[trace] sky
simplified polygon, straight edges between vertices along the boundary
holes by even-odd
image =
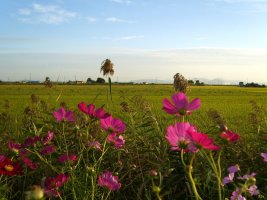
[[[0,0],[0,80],[4,81],[33,80],[44,80],[47,75],[53,81],[84,80],[88,78],[96,79],[103,76],[100,72],[101,62],[108,57],[114,64],[115,73],[112,79],[118,81],[130,81],[142,79],[165,80],[172,80],[174,73],[181,73],[188,79],[197,78],[235,80],[247,82],[267,82],[267,0],[44,0]]]

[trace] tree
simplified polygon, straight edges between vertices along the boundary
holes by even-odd
[[[188,80],[188,84],[190,85],[194,85],[195,84],[193,80]]]
[[[97,82],[95,81],[90,78],[88,78],[86,82],[87,84],[91,84]]]
[[[45,87],[47,87],[51,88],[53,85],[49,77],[46,77],[44,83]]]
[[[112,63],[110,59],[106,59],[101,63],[101,67],[100,72],[104,71],[103,72],[103,76],[107,75],[111,75],[111,77],[114,73],[114,69],[113,68],[114,64]]]
[[[181,92],[186,93],[187,90],[189,85],[186,79],[185,78],[185,77],[178,73],[176,73],[173,78],[174,78],[174,82],[173,83],[175,90]]]
[[[96,81],[96,83],[102,83],[100,84],[105,83],[105,79],[101,78],[98,77]]]

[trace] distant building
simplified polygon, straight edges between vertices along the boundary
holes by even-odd
[[[239,82],[239,87],[244,87],[244,82]]]

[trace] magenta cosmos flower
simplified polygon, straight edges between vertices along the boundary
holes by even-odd
[[[173,150],[179,150],[183,149],[186,151],[192,152],[195,151],[195,146],[194,146],[192,138],[190,132],[195,132],[195,128],[188,123],[188,122],[183,123],[179,123],[179,122],[174,125],[170,125],[167,129],[167,133],[165,137],[168,141],[170,143],[172,151]]]
[[[13,162],[4,155],[0,155],[0,175],[6,175],[10,176],[21,175],[22,173],[22,168],[19,164],[18,162]]]
[[[262,158],[263,156],[264,162],[267,162],[267,153],[261,153]]]
[[[49,131],[48,131],[47,135],[43,138],[42,143],[44,145],[46,145],[50,143],[54,137],[54,133]]]
[[[213,139],[209,138],[205,133],[191,132],[190,132],[192,139],[196,148],[199,149],[203,148],[209,150],[219,150],[220,148],[221,147],[217,146],[213,143]]]
[[[45,146],[44,148],[40,150],[40,152],[42,155],[46,155],[54,153],[56,151],[56,147],[52,145],[48,145],[50,146]]]
[[[95,105],[93,104],[86,105],[85,101],[78,104],[78,106],[79,110],[88,115],[91,117],[97,118],[100,119],[105,118],[109,116],[110,116],[110,114],[105,112],[106,111],[102,108],[95,109]]]
[[[65,162],[70,161],[71,162],[75,162],[77,159],[77,155],[73,154],[68,154],[70,155],[66,154],[61,155],[58,159],[58,161],[62,163]]]
[[[181,93],[174,94],[172,97],[172,102],[170,102],[166,97],[163,101],[163,107],[162,109],[169,114],[174,115],[180,116],[183,115],[187,115],[191,114],[191,112],[198,109],[201,105],[200,99],[199,98],[195,98],[192,102],[189,102],[188,99],[184,93],[180,92]]]
[[[58,110],[53,112],[53,114],[55,118],[57,121],[58,122],[64,121],[71,122],[75,121],[74,118],[73,112],[69,111],[64,111],[66,110],[62,107],[63,108],[59,108]]]
[[[88,146],[96,149],[100,151],[102,151],[102,149],[101,144],[97,141],[88,141],[88,145],[87,143]]]
[[[124,123],[124,122],[117,118],[112,118],[114,117],[110,116],[100,120],[101,126],[102,129],[110,133],[120,133],[124,132],[126,127]]]
[[[125,145],[125,141],[123,136],[121,135],[117,135],[114,131],[114,133],[109,134],[107,138],[107,140],[109,143],[113,143],[114,144],[116,148],[121,148]]]
[[[45,179],[44,186],[46,195],[49,197],[54,196],[54,197],[58,197],[60,193],[58,191],[60,187],[68,181],[70,175],[60,174],[55,177],[50,177]]]
[[[121,187],[121,183],[119,183],[118,176],[114,176],[113,177],[112,172],[108,171],[103,173],[99,176],[98,181],[98,185],[102,187],[106,187],[111,191],[119,190]]]
[[[227,130],[223,132],[220,134],[220,137],[226,139],[228,141],[233,143],[238,141],[240,139],[240,135],[229,130]]]

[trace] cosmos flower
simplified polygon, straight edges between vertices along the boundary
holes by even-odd
[[[100,120],[101,126],[102,129],[110,133],[121,133],[125,131],[126,127],[123,121],[122,121],[118,118],[114,118],[111,116],[105,118]]]
[[[22,143],[22,147],[26,147],[33,146],[39,141],[40,141],[40,137],[41,136],[37,135],[33,137],[30,137],[26,138],[23,144]]]
[[[11,141],[9,141],[8,144],[8,148],[16,154],[19,154],[19,151],[22,145],[18,143],[15,143]]]
[[[261,153],[262,158],[263,156],[264,162],[267,162],[267,153]]]
[[[201,105],[200,99],[198,98],[195,99],[191,102],[188,101],[188,99],[184,93],[180,92],[175,94],[172,96],[172,102],[170,102],[166,97],[163,101],[163,107],[162,109],[169,114],[173,115],[182,116],[191,114],[191,112],[198,109]]]
[[[52,145],[48,145],[50,146],[46,146],[42,149],[40,151],[41,154],[44,155],[50,154],[55,152],[56,151],[56,147]]]
[[[191,132],[190,133],[190,134],[194,143],[195,147],[198,149],[199,149],[203,148],[208,150],[212,150],[217,151],[215,150],[220,150],[220,147],[215,145],[213,141],[213,139],[209,138],[205,133]]]
[[[66,154],[61,155],[58,159],[58,161],[62,163],[65,162],[70,161],[71,162],[75,162],[77,159],[77,155],[73,154],[68,154],[70,155]]]
[[[174,125],[170,125],[167,129],[167,133],[165,137],[168,141],[171,146],[171,149],[180,151],[179,150],[183,149],[186,151],[192,152],[195,151],[195,147],[193,143],[192,136],[191,138],[190,132],[194,132],[195,130],[196,129],[187,122],[183,123],[179,123],[179,122]]]
[[[239,140],[240,139],[240,135],[229,130],[227,130],[223,132],[220,134],[220,137],[226,139],[228,141],[233,143]]]
[[[236,165],[231,166],[227,169],[229,173],[235,173],[239,171],[240,171],[240,169],[239,165],[236,164]]]
[[[239,165],[234,165],[232,166],[231,166],[227,169],[229,173],[228,176],[224,177],[223,182],[224,186],[225,185],[229,183],[233,182],[234,177],[236,172],[240,171]]]
[[[45,145],[49,144],[54,137],[54,133],[49,131],[48,131],[47,135],[43,138],[42,143],[44,145]]]
[[[38,168],[38,166],[35,162],[34,164],[31,159],[26,157],[23,157],[22,159],[25,164],[31,169],[34,170]]]
[[[86,105],[85,101],[78,104],[78,106],[79,110],[88,115],[91,117],[100,119],[105,118],[109,116],[110,116],[110,114],[105,112],[106,111],[102,108],[95,109],[95,105],[93,104]]]
[[[118,176],[113,176],[112,173],[113,172],[107,171],[103,173],[98,177],[98,185],[102,187],[106,187],[107,188],[111,191],[119,190],[121,188],[121,184],[118,179]]]
[[[44,183],[45,193],[48,197],[55,196],[53,197],[58,197],[60,193],[58,191],[60,187],[68,181],[69,177],[69,175],[62,174],[58,174],[56,177],[52,177],[46,178]]]
[[[90,147],[92,147],[100,151],[102,151],[101,144],[97,141],[91,141],[93,142],[90,141],[89,140],[87,145]]]
[[[62,107],[63,108],[60,108],[56,111],[53,112],[53,114],[57,122],[65,121],[70,122],[76,121],[74,119],[74,117],[73,112],[69,111],[64,111],[66,110]]]
[[[246,198],[242,196],[242,189],[238,188],[236,190],[232,192],[231,200],[246,200]]]
[[[259,191],[256,185],[255,184],[251,186],[246,190],[249,192],[251,196],[255,196],[259,195]]]
[[[228,176],[224,177],[223,181],[223,185],[225,185],[229,183],[233,182],[233,181],[235,174],[236,173],[229,173]]]
[[[117,135],[116,133],[112,133],[108,135],[107,140],[109,143],[113,143],[114,144],[116,148],[121,148],[125,145],[125,141],[123,136],[121,135]]]
[[[4,155],[0,155],[0,175],[6,175],[10,176],[21,175],[22,173],[22,169],[18,162],[13,162]]]

